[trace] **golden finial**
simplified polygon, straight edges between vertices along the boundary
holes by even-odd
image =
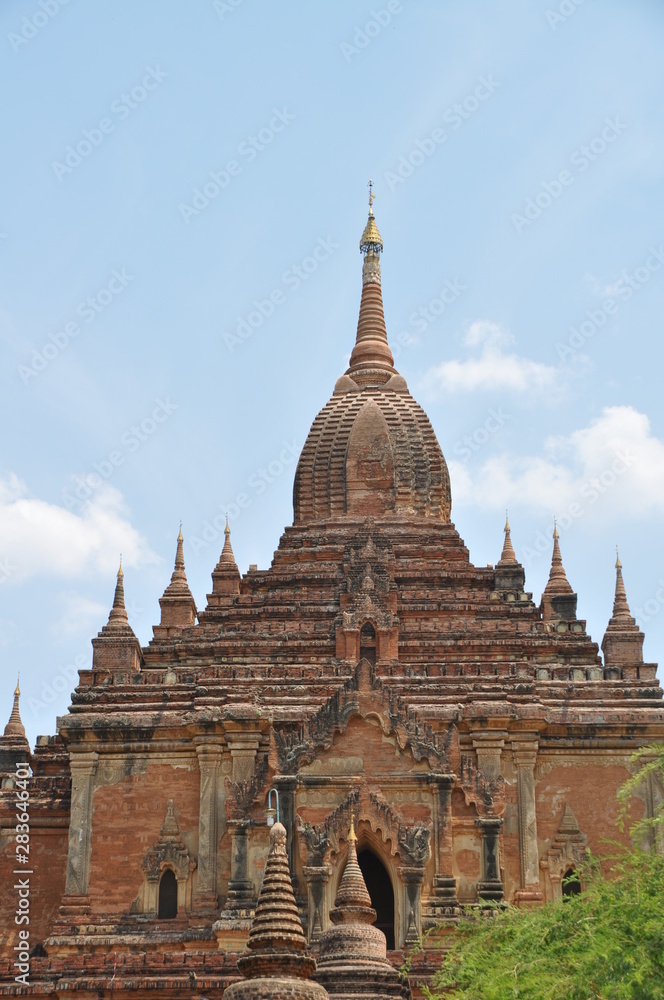
[[[120,578],[124,576],[124,575],[122,567],[122,554],[120,554],[120,562],[118,571],[117,575],[119,579]]]
[[[554,517],[554,527],[553,538],[555,539],[559,539],[559,534],[557,528],[557,520],[555,516]]]
[[[179,530],[179,535],[178,533],[177,541],[179,542],[183,541],[182,528],[182,522],[180,519]]]
[[[510,527],[508,517],[508,512],[506,508],[506,519],[504,531],[506,533],[510,531]]]
[[[621,569],[622,565],[619,556],[618,550],[618,546],[616,546],[616,559],[615,568],[617,569]]]
[[[357,838],[355,833],[354,824],[354,818],[351,812],[350,830],[347,838],[349,842],[357,843]]]
[[[226,537],[230,536],[230,531],[229,524],[228,515],[226,512],[226,522],[224,530],[224,534]]]
[[[376,197],[373,191],[373,182],[371,179],[368,184],[369,190],[369,208],[368,219],[360,241],[360,249],[362,253],[366,253],[370,251],[374,254],[382,253],[383,243],[374,216],[372,205]]]
[[[17,676],[17,684],[15,689],[14,694],[16,697],[20,696],[20,671]]]

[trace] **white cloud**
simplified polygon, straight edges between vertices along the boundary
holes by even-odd
[[[490,321],[480,320],[471,324],[463,338],[463,343],[469,350],[469,357],[464,360],[451,360],[434,367],[427,372],[424,379],[425,389],[437,392],[466,392],[478,390],[506,390],[523,393],[546,390],[549,394],[560,391],[560,372],[558,368],[540,363],[507,351],[514,341],[512,334],[500,325]]]
[[[57,620],[51,627],[51,633],[58,638],[66,638],[81,635],[88,639],[93,628],[99,628],[105,623],[108,616],[109,606],[93,600],[74,592],[64,592],[59,595],[59,607]]]
[[[158,561],[145,540],[129,521],[128,512],[121,493],[109,484],[102,484],[88,501],[82,503],[77,513],[30,495],[28,488],[14,473],[0,477],[0,575],[5,586],[33,577],[47,575],[72,578],[90,573],[106,573],[116,571],[120,552],[126,565],[138,567]]]
[[[587,426],[564,436],[551,437],[546,440],[542,456],[504,454],[485,461],[475,473],[462,465],[463,473],[455,480],[456,463],[451,463],[453,498],[458,503],[498,509],[524,507],[538,513],[562,513],[575,504],[583,510],[595,505],[605,513],[616,512],[631,516],[664,511],[664,442],[652,435],[648,417],[631,406],[606,407],[600,416]]]

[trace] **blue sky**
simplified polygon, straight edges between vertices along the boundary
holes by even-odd
[[[620,548],[629,602],[644,627],[646,660],[664,659],[664,414],[661,402],[661,319],[664,302],[662,87],[664,8],[659,2],[476,2],[270,3],[266,0],[105,2],[5,0],[0,9],[4,155],[0,229],[3,444],[0,466],[0,725],[8,718],[17,671],[21,670],[22,716],[30,737],[55,731],[55,716],[67,710],[75,669],[91,662],[90,639],[107,620],[120,551],[131,623],[144,644],[159,619],[158,599],[170,578],[179,523],[183,521],[187,573],[198,606],[203,608],[223,539],[223,512],[229,510],[237,564],[267,567],[291,512],[295,462],[314,416],[329,397],[352,349],[360,294],[359,238],[366,218],[367,180],[374,178],[376,217],[384,240],[383,288],[388,334],[410,389],[429,414],[452,472],[453,518],[477,565],[498,560],[506,507],[514,544],[537,602],[547,578],[553,516],[558,515],[564,563],[592,637],[600,643],[612,606],[616,543]]]

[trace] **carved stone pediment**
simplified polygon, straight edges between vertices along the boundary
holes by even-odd
[[[275,729],[275,741],[282,774],[296,774],[301,766],[312,762],[319,751],[329,749],[336,733],[343,733],[353,715],[365,718],[370,715],[377,719],[385,735],[395,734],[400,749],[410,748],[416,761],[426,759],[438,769],[448,771],[447,753],[456,731],[452,725],[443,733],[434,731],[433,727],[422,720],[398,698],[391,693],[375,675],[375,669],[364,659],[358,665],[352,678],[338,690],[304,723],[288,728]]]
[[[268,772],[268,763],[267,756],[263,756],[257,765],[254,774],[250,779],[241,781],[234,781],[227,777],[225,778],[226,798],[226,812],[228,820],[241,820],[246,818],[252,806],[259,797],[264,789]]]
[[[196,866],[196,860],[189,852],[181,838],[172,798],[168,803],[165,817],[158,840],[146,853],[142,866],[148,881],[154,882],[158,881],[165,867],[172,867],[177,880],[186,879]]]
[[[548,851],[539,863],[541,867],[548,870],[553,882],[559,883],[570,868],[577,868],[585,858],[587,846],[587,836],[580,831],[578,823],[570,806],[566,804],[558,831]]]
[[[353,789],[339,805],[319,824],[307,824],[297,815],[298,830],[307,849],[307,865],[312,867],[324,865],[333,854],[339,853],[347,837],[352,816],[356,825],[367,821],[373,832],[379,834],[393,856],[399,853],[403,865],[424,867],[430,855],[432,830],[424,823],[409,824],[399,811],[390,805],[379,790],[363,785]]]

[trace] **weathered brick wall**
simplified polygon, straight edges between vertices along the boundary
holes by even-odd
[[[199,773],[195,757],[177,766],[149,761],[141,772],[118,777],[116,781],[96,788],[93,801],[90,894],[93,914],[128,914],[132,902],[139,892],[144,876],[141,866],[147,850],[157,842],[166,813],[168,800],[173,799],[182,839],[190,851],[196,856],[198,845]]]

